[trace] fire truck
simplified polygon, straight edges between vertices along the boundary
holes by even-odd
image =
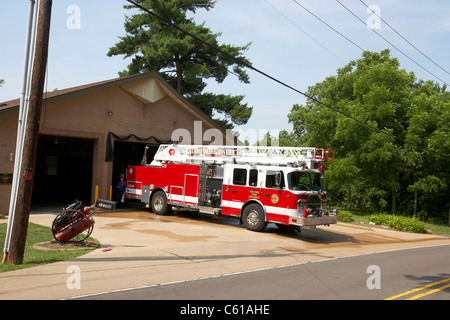
[[[323,186],[324,162],[333,160],[335,156],[333,152],[325,149],[311,148],[232,146],[160,145],[151,163],[147,164],[147,146],[141,166],[128,166],[127,173],[126,197],[130,199],[138,199],[149,206],[155,214],[168,215],[174,207],[224,216],[237,217],[247,229],[259,232],[264,230],[268,223],[274,223],[281,228],[291,228],[299,231],[300,227],[313,228],[319,225],[328,225],[337,223],[337,210],[327,211],[327,198]]]

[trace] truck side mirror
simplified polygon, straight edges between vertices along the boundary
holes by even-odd
[[[275,184],[278,188],[281,184],[281,181],[282,177],[281,172],[276,172],[275,177]]]

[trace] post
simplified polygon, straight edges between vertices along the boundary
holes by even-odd
[[[30,0],[27,33],[25,45],[25,51],[23,69],[23,78],[21,95],[19,111],[18,124],[16,143],[16,149],[14,161],[14,168],[13,179],[11,189],[10,203],[8,217],[8,222],[5,239],[4,248],[4,255],[2,260],[2,264],[5,264],[9,252],[11,236],[13,221],[15,214],[17,196],[20,173],[20,168],[22,161],[22,155],[26,121],[26,117],[28,113],[30,84],[31,80],[33,65],[31,60],[34,59],[35,37],[36,33],[38,9],[37,11],[35,0]]]
[[[97,184],[95,187],[95,198],[94,196],[95,200],[94,198],[94,203],[96,203],[98,199],[98,192],[99,188]]]
[[[49,36],[51,15],[52,0],[40,0],[38,22],[36,40],[36,46],[30,94],[30,102],[25,132],[25,138],[23,148],[23,156],[19,179],[19,187],[17,197],[16,211],[13,222],[11,241],[11,245],[7,261],[16,264],[22,264],[23,262],[26,238],[27,233],[33,185],[35,173],[36,156],[39,134],[39,123],[40,119],[48,53]]]
[[[450,228],[450,209],[449,207],[449,212],[448,221],[448,225]]]

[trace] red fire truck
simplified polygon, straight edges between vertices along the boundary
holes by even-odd
[[[154,213],[164,215],[169,213],[173,207],[181,207],[187,210],[204,212],[218,215],[238,217],[247,229],[255,231],[263,231],[268,223],[274,223],[281,228],[289,226],[298,230],[302,227],[313,228],[318,225],[328,225],[336,223],[337,210],[327,211],[326,193],[323,189],[324,160],[334,160],[334,153],[324,149],[310,148],[229,146],[161,145],[150,165],[146,163],[146,152],[141,166],[128,166],[127,171],[127,180],[126,197],[130,199],[139,199],[150,206]]]

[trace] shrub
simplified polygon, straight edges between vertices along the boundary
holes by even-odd
[[[352,222],[354,221],[352,213],[348,211],[339,211],[337,216],[337,220],[341,222],[347,223]]]
[[[376,214],[369,217],[370,221],[378,225],[382,225],[394,228],[401,231],[405,231],[417,233],[425,233],[425,225],[423,222],[416,218],[402,216],[398,216],[390,214]]]

